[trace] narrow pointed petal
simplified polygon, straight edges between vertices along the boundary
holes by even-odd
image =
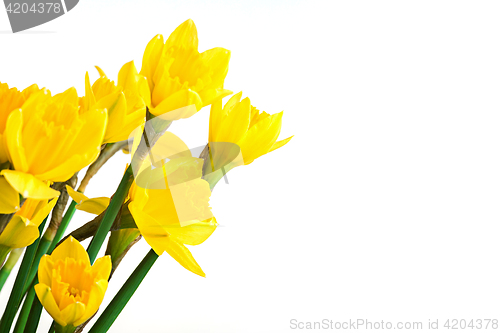
[[[60,192],[51,188],[46,184],[37,178],[30,174],[12,170],[3,170],[0,174],[3,175],[10,185],[19,193],[25,198],[42,199],[51,199],[59,196]]]
[[[200,110],[202,106],[202,101],[197,93],[190,89],[185,89],[175,93],[164,99],[162,101],[157,107],[150,109],[151,113],[156,116],[161,116],[162,119],[167,120],[174,120],[185,119],[190,117]]]
[[[94,198],[84,201],[76,206],[77,209],[93,214],[99,215],[100,214],[109,206],[110,198],[104,197],[97,197],[99,198]]]
[[[51,292],[51,288],[44,284],[40,283],[34,286],[35,291],[40,302],[46,310],[57,323],[62,326],[66,326],[67,324]]]
[[[62,318],[68,323],[74,323],[78,321],[84,315],[85,311],[85,304],[84,304],[80,302],[76,302],[69,305],[62,310],[61,313]]]
[[[165,48],[176,47],[189,48],[198,49],[198,40],[197,29],[192,19],[188,19],[176,28],[171,34],[165,43]]]
[[[283,140],[278,141],[274,143],[274,144],[269,151],[270,152],[282,147],[283,146],[289,142],[293,137],[294,136],[290,136],[290,137]]]
[[[165,251],[180,264],[185,268],[190,271],[205,278],[205,274],[194,258],[189,250],[184,245],[173,240],[168,238],[166,242],[166,246]]]
[[[0,214],[8,214],[16,212],[20,209],[20,201],[19,194],[8,182],[4,177],[0,177]]]
[[[0,235],[0,244],[4,246],[8,247],[12,249],[25,247],[31,245],[39,236],[38,226],[32,223],[27,219],[23,217],[18,215],[14,215]]]
[[[12,111],[7,120],[6,128],[4,133],[4,137],[7,149],[10,155],[10,160],[14,166],[16,170],[27,172],[29,168],[25,155],[25,152],[23,144],[21,135],[23,126],[23,115],[22,110],[19,109]]]
[[[58,260],[65,260],[65,258],[74,258],[77,262],[81,260],[88,265],[90,264],[89,256],[85,250],[76,239],[70,236],[61,244],[53,251],[51,257],[54,262]]]
[[[73,188],[68,185],[66,185],[66,189],[71,198],[78,204],[80,204],[84,201],[90,199],[82,193],[74,190]]]
[[[49,255],[44,255],[40,260],[38,271],[38,278],[41,284],[50,285],[51,285],[52,281],[52,276],[53,272],[51,271],[54,269],[54,265]]]
[[[154,86],[153,78],[158,64],[163,51],[164,44],[163,35],[156,35],[147,45],[143,57],[141,70],[140,74],[146,77],[148,81],[149,88],[152,90]]]
[[[92,267],[92,271],[95,275],[95,279],[98,280],[103,280],[101,279],[107,280],[111,272],[112,266],[111,256],[107,255],[96,260]]]
[[[216,88],[222,88],[228,71],[230,56],[231,54],[229,50],[219,47],[218,47],[202,52],[201,55],[202,57],[211,68],[212,74],[212,81],[209,87]]]
[[[98,66],[95,66],[95,67],[97,70],[101,78],[102,77],[107,77],[103,70]]]
[[[37,228],[50,213],[57,203],[58,197],[57,197],[53,199],[52,199],[39,210],[37,211],[31,219],[31,222],[37,226]]]

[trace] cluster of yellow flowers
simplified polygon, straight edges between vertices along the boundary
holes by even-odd
[[[225,173],[236,166],[249,164],[259,157],[286,144],[291,138],[277,141],[281,129],[282,113],[270,114],[257,110],[241,92],[232,96],[223,107],[222,99],[233,93],[224,88],[230,57],[230,51],[218,47],[199,53],[196,26],[189,20],[179,26],[166,40],[160,35],[153,38],[146,46],[140,73],[131,61],[120,69],[116,83],[109,79],[103,70],[97,67],[100,77],[91,85],[88,73],[85,77],[85,95],[80,98],[73,87],[55,96],[47,89],[33,85],[21,91],[0,83],[0,260],[3,264],[0,274],[0,289],[19,256],[20,249],[27,248],[7,306],[0,322],[0,332],[9,332],[17,312],[21,308],[14,331],[36,332],[42,305],[55,321],[53,327],[56,332],[80,332],[90,318],[96,314],[103,300],[110,277],[125,254],[141,237],[153,248],[110,304],[90,332],[106,332],[131,295],[127,290],[135,290],[157,257],[166,252],[188,270],[201,276],[206,276],[186,246],[202,244],[218,226],[209,204],[212,189]],[[130,153],[132,159],[113,198],[88,198],[83,193],[90,179],[113,154],[122,149]],[[208,144],[200,156],[195,156],[181,139],[166,130],[173,121],[190,117],[207,105],[211,105]],[[76,208],[96,215],[95,219],[60,239]],[[96,255],[109,232],[106,256],[96,260]],[[77,173],[89,165],[79,189],[75,185]],[[79,241],[92,237],[89,248],[85,250]],[[63,217],[69,194],[73,200]],[[44,229],[51,211],[50,225]]]

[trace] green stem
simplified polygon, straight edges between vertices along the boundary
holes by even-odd
[[[20,313],[15,326],[13,333],[22,333],[26,330],[25,329],[27,323],[28,317],[32,308],[33,303],[36,294],[33,286],[37,284],[38,284],[38,279],[35,279],[25,299]]]
[[[90,333],[102,333],[107,332],[116,319],[132,296],[146,275],[159,256],[151,249],[134,271],[101,315],[89,332]]]
[[[23,296],[23,292],[28,276],[29,271],[34,259],[40,238],[38,238],[34,243],[27,247],[27,249],[23,259],[18,273],[5,310],[0,322],[0,332],[9,332]],[[39,231],[41,235],[47,220],[46,217],[39,227]]]
[[[87,250],[91,263],[93,263],[109,231],[124,202],[133,181],[133,174],[131,166],[129,166],[126,171],[115,193],[112,198],[110,203],[96,232]]]
[[[29,314],[24,333],[36,333],[43,307],[40,302],[38,298],[39,297],[34,297],[32,307],[31,305],[31,310]]]
[[[23,294],[27,292],[28,289],[31,285],[33,281],[38,270],[38,267],[42,256],[46,254],[48,249],[51,244],[51,240],[46,238],[45,235],[41,239],[39,243],[35,257],[29,272],[28,277]]]
[[[61,239],[69,224],[76,210],[76,205],[78,204],[74,201],[72,201],[65,214],[57,231],[47,252],[48,253],[50,254]]]
[[[0,271],[0,291],[1,291],[12,270],[16,264],[22,253],[24,249],[25,248],[20,248],[12,250],[5,264]]]

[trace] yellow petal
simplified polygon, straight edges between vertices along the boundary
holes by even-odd
[[[94,108],[80,115],[80,119],[83,125],[78,134],[75,135],[72,147],[72,156],[53,169],[36,176],[41,179],[49,179],[53,181],[65,181],[71,177],[75,172],[80,170],[94,161],[99,156],[101,144],[105,133],[107,122],[107,111]]]
[[[93,315],[97,312],[103,300],[106,291],[108,286],[108,280],[100,280],[92,285],[88,301],[86,305],[85,310],[83,314],[80,318],[73,323],[73,326],[78,326],[82,324],[89,319]]]
[[[12,170],[3,170],[0,174],[3,175],[10,185],[19,193],[25,198],[42,199],[51,199],[59,196],[60,192],[51,188],[46,184],[37,178],[30,174]]]
[[[211,67],[212,75],[212,81],[210,84],[210,88],[222,88],[223,86],[226,75],[227,75],[230,57],[230,51],[221,47],[217,47],[203,52],[201,54],[202,59]]]
[[[197,29],[192,19],[188,19],[176,28],[171,34],[165,43],[165,48],[169,48],[173,46],[177,47],[198,49],[198,42]]]
[[[42,208],[36,212],[32,218],[31,217],[31,222],[37,226],[37,228],[50,213],[56,204],[58,200],[58,196],[50,201],[46,204],[44,204]]]
[[[131,213],[138,228],[146,241],[159,256],[165,251],[165,243],[168,238],[168,234],[164,228],[153,218],[144,212],[141,207],[137,204],[137,201],[132,201],[128,206]],[[136,194],[141,193],[143,189],[137,189]]]
[[[239,92],[231,97],[226,104],[222,108],[222,101],[220,100],[215,101],[212,105],[210,113],[210,121],[209,128],[210,126],[209,138],[209,142],[216,142],[219,135],[221,125],[223,121],[227,116],[229,112],[234,106],[240,102],[242,96],[242,92]]]
[[[6,127],[4,134],[4,138],[6,146],[10,155],[10,159],[12,163],[16,170],[27,172],[29,168],[25,155],[24,147],[22,141],[23,115],[22,111],[19,109],[12,111],[7,120]]]
[[[34,286],[38,299],[45,309],[50,315],[58,324],[62,326],[66,326],[67,322],[62,318],[64,318],[51,292],[51,288],[44,284],[40,283]]]
[[[86,111],[96,104],[96,100],[91,86],[88,72],[86,72],[85,79],[85,97],[83,97],[85,109]]]
[[[0,136],[0,164],[2,164],[8,161],[9,157],[9,156],[6,143],[3,135],[1,133]]]
[[[270,152],[279,148],[280,148],[289,142],[293,137],[292,135],[291,137],[287,138],[286,139],[275,142],[269,151]]]
[[[83,193],[76,191],[71,187],[67,185],[66,184],[66,188],[68,193],[73,200],[78,204],[82,203],[82,202],[87,200],[90,199],[83,194]]]
[[[153,115],[158,116],[165,120],[176,120],[189,118],[197,112],[203,105],[199,95],[194,91],[190,89],[184,89],[174,93],[160,102],[155,108],[151,108],[150,111]]]
[[[190,271],[205,278],[205,274],[194,258],[191,253],[187,248],[187,247],[180,243],[176,242],[169,238],[166,238],[166,246],[165,251],[180,264],[185,268]]]
[[[108,117],[108,122],[105,135],[103,141],[105,143],[111,143],[110,138],[120,132],[123,126],[123,122],[127,114],[127,103],[124,94],[119,91],[100,99],[95,105],[95,108],[100,109],[107,109]]]
[[[147,45],[143,56],[141,72],[139,73],[147,78],[149,87],[152,90],[154,86],[153,78],[164,47],[164,41],[162,35],[156,35]]]
[[[188,225],[182,226],[178,224],[166,227],[166,229],[170,234],[172,238],[181,243],[189,245],[198,245],[204,242],[215,230],[217,226],[215,218],[206,221],[198,222],[193,223]]]
[[[122,87],[125,90],[129,89],[132,90],[137,90],[138,83],[141,77],[139,76],[133,61],[130,61],[122,66],[118,74],[118,85]]]
[[[110,275],[112,267],[112,264],[111,257],[108,255],[105,256],[100,258],[96,260],[94,264],[92,266],[92,271],[95,275],[95,279],[98,280],[105,280],[107,281]]]
[[[74,303],[69,305],[61,311],[61,315],[64,321],[69,325],[77,326],[79,325],[75,325],[76,322],[80,322],[80,320],[84,314],[85,312],[85,308],[86,308],[84,304],[80,302],[76,302]]]
[[[95,66],[95,67],[97,70],[101,78],[102,77],[106,77],[106,75],[102,69],[98,66]]]
[[[44,255],[40,260],[39,266],[38,269],[38,278],[41,284],[50,285],[51,285],[52,281],[53,268],[54,264],[49,255]]]
[[[212,104],[218,100],[219,100],[233,93],[232,91],[220,88],[215,88],[217,89],[205,89],[199,92],[200,98],[202,99],[203,103],[202,107]]]
[[[18,215],[14,215],[0,235],[0,244],[10,248],[20,248],[28,246],[32,244],[39,236],[38,226],[37,226],[24,217]]]
[[[73,86],[65,91],[59,94],[56,95],[55,94],[53,98],[56,103],[78,105],[78,95],[76,90]]]
[[[120,131],[115,132],[114,134],[110,133],[106,140],[109,142],[118,142],[126,140],[130,137],[135,130],[145,122],[145,114],[146,108],[144,108],[131,113],[125,116],[124,123]]]
[[[269,152],[279,135],[281,127],[282,112],[266,117],[259,121],[250,128],[244,140],[240,141],[239,144],[246,164],[250,163],[257,158]]]
[[[74,258],[77,262],[81,260],[86,264],[90,265],[89,256],[84,248],[76,239],[70,236],[61,244],[55,248],[51,256],[51,260],[55,262],[58,260],[62,260],[63,261],[67,258]]]
[[[16,212],[20,209],[20,201],[19,194],[8,182],[4,177],[0,177],[0,214],[8,214]]]
[[[227,116],[222,122],[220,126],[218,135],[217,136],[217,141],[221,142],[225,142],[238,143],[241,138],[245,135],[249,127],[250,122],[251,108],[250,101],[247,97],[239,103],[234,106]]]
[[[110,198],[104,197],[97,197],[99,198],[94,198],[84,201],[76,206],[77,209],[93,214],[99,215],[100,214],[108,207],[110,200]]]

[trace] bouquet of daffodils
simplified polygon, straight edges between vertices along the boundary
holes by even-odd
[[[33,85],[21,91],[0,83],[0,269],[0,290],[23,254],[7,304],[0,321],[0,332],[36,333],[41,313],[45,309],[54,320],[50,332],[64,333],[81,332],[95,315],[98,319],[88,332],[99,333],[108,331],[158,257],[166,252],[186,269],[200,276],[206,276],[187,247],[203,243],[216,229],[217,223],[208,204],[213,188],[232,168],[249,164],[259,157],[285,145],[291,138],[278,141],[283,113],[271,114],[257,110],[249,100],[224,88],[224,81],[228,70],[230,51],[218,47],[199,53],[196,26],[189,20],[179,26],[166,40],[159,34],[146,45],[140,72],[131,61],[122,66],[115,84],[98,66],[99,78],[92,84],[86,74],[84,96],[79,96],[74,88],[54,95],[47,89]],[[83,194],[91,179],[114,154],[121,151],[130,154],[131,159],[112,198],[89,198]],[[210,105],[209,137],[207,146],[195,156],[182,140],[167,129],[177,120],[188,118]],[[152,248],[105,309],[100,309],[113,273],[129,250],[143,238]],[[95,214],[95,219],[74,230],[68,228],[76,209]],[[106,256],[96,256],[107,238]],[[88,238],[91,243],[86,250],[79,242]],[[221,99],[231,95],[224,106]],[[87,167],[85,174],[78,172]]]

